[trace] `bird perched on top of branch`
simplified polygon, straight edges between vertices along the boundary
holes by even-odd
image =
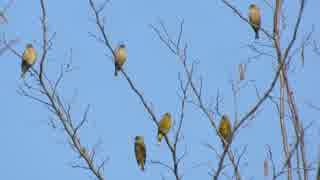
[[[232,131],[231,124],[229,117],[227,115],[223,115],[220,122],[219,127],[219,132],[223,138],[222,142],[224,147],[227,145],[226,142],[230,144]]]
[[[159,123],[158,132],[158,144],[160,144],[163,137],[164,136],[168,133],[171,127],[172,123],[172,121],[171,114],[167,112],[168,113],[165,113],[162,117],[162,118]]]
[[[259,32],[261,24],[261,15],[260,10],[258,6],[254,4],[251,4],[249,7],[249,21],[252,27],[255,32],[255,39],[259,39]]]
[[[115,67],[115,71],[114,75],[117,76],[118,72],[118,70],[119,72],[126,61],[127,57],[126,46],[123,44],[121,44],[116,48],[115,53],[115,61],[114,59]]]
[[[37,57],[37,55],[35,49],[34,49],[32,44],[27,44],[23,54],[22,56],[21,71],[21,78],[24,78],[26,73],[32,66],[36,61]]]
[[[142,171],[144,171],[144,169],[146,158],[146,147],[144,143],[144,138],[141,136],[136,136],[135,138],[135,142],[134,146],[136,159],[138,164],[141,168]]]

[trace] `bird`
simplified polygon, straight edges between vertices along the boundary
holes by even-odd
[[[114,59],[115,67],[115,71],[114,75],[117,76],[118,74],[118,70],[119,72],[126,61],[127,57],[126,47],[125,44],[121,44],[116,48],[115,52],[114,57],[115,55],[115,61]]]
[[[158,132],[158,144],[160,144],[163,137],[164,136],[168,133],[170,129],[172,124],[172,120],[171,115],[169,112],[166,112],[162,117],[159,123]]]
[[[135,139],[134,147],[136,159],[138,164],[139,167],[140,165],[141,170],[144,171],[146,158],[146,147],[144,143],[144,138],[141,136],[136,136]]]
[[[251,4],[249,7],[249,21],[252,27],[255,32],[255,39],[259,39],[259,33],[261,22],[261,15],[260,10],[258,6],[254,4]]]
[[[21,78],[24,78],[26,73],[31,67],[34,63],[35,64],[37,58],[37,54],[35,49],[34,49],[33,45],[29,43],[30,44],[27,44],[23,54],[22,56],[21,71]]]
[[[223,139],[222,138],[222,143],[225,148],[226,144],[226,143],[230,143],[231,139],[232,132],[230,120],[228,116],[227,115],[223,115],[220,122],[219,127],[219,132],[221,135]]]

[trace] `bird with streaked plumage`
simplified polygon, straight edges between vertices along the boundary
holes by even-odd
[[[134,147],[136,159],[138,164],[139,167],[140,165],[141,170],[144,171],[146,158],[146,147],[144,143],[144,138],[141,136],[136,136],[135,139]]]

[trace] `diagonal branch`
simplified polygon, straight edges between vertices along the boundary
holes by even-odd
[[[101,20],[101,14],[100,14],[104,8],[104,7],[98,9],[94,3],[93,0],[89,0],[89,3],[95,17],[95,22],[98,27],[98,29],[102,36],[102,39],[107,49],[112,53],[113,57],[114,60],[115,58],[115,53],[109,40],[106,34],[105,26],[104,25]],[[122,69],[121,68],[121,72],[125,78],[129,85],[131,89],[138,97],[140,101],[143,105],[145,109],[150,116],[152,120],[158,129],[159,125],[156,116],[152,110],[151,106],[149,104],[141,92],[134,84],[132,80],[126,72]],[[164,138],[167,145],[171,153],[173,164],[173,169],[174,175],[176,180],[181,180],[181,178],[178,167],[179,162],[180,162],[178,157],[177,156],[176,146],[170,142],[170,141],[167,135],[165,135]]]

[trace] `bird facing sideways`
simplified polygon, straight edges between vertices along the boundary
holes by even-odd
[[[135,154],[137,162],[140,167],[143,172],[144,170],[144,169],[146,158],[146,147],[144,143],[144,138],[141,136],[136,136],[135,139],[134,147],[135,151]]]
[[[119,72],[126,61],[127,57],[126,46],[123,44],[121,44],[116,48],[115,53],[115,61],[114,59],[115,67],[115,71],[114,75],[117,76],[118,74],[118,70]]]
[[[261,15],[260,10],[258,6],[254,4],[251,4],[249,7],[249,21],[255,33],[255,39],[259,39],[259,32],[261,24]]]
[[[164,136],[168,133],[171,127],[172,123],[172,121],[171,114],[167,112],[167,113],[164,114],[161,119],[159,123],[158,132],[158,144],[160,144],[163,137]]]
[[[24,78],[27,71],[31,68],[33,64],[35,64],[37,57],[37,55],[35,49],[34,49],[32,44],[27,44],[23,54],[22,56],[21,71],[21,78]]]

